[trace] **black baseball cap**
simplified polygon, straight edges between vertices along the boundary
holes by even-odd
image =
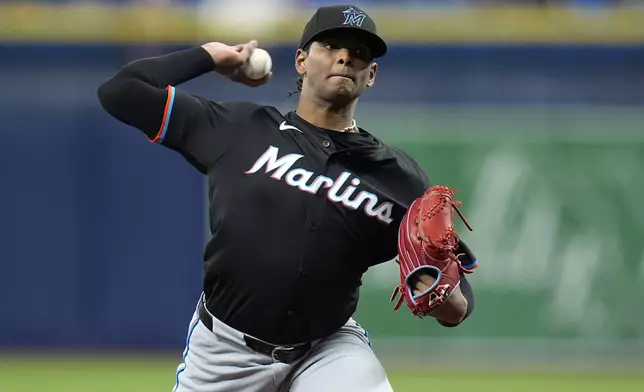
[[[378,35],[376,25],[373,19],[361,9],[356,6],[350,5],[335,5],[319,7],[315,13],[306,25],[303,32],[300,43],[300,49],[305,49],[323,33],[340,30],[350,30],[362,35],[364,41],[369,47],[374,58],[381,57],[385,55],[387,51],[387,46],[384,40]]]

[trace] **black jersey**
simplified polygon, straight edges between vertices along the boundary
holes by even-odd
[[[220,320],[241,331],[267,341],[280,344],[301,342],[323,337],[342,326],[356,309],[362,275],[371,266],[393,259],[397,253],[397,231],[407,207],[431,184],[421,167],[405,153],[387,145],[364,129],[357,133],[342,133],[315,127],[293,112],[282,114],[275,108],[247,102],[213,101],[194,96],[173,86],[212,69],[212,61],[201,47],[153,59],[146,59],[128,65],[99,89],[99,97],[106,110],[122,121],[144,131],[152,141],[177,151],[200,172],[208,176],[210,239],[205,250],[204,289],[208,309]]]

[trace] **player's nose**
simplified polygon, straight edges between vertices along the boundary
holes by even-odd
[[[352,64],[353,60],[351,51],[346,48],[342,48],[337,51],[337,53],[338,63],[342,65],[348,65]]]

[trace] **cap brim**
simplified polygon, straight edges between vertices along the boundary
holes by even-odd
[[[376,34],[358,27],[350,26],[335,26],[320,31],[318,32],[302,45],[303,48],[309,45],[322,35],[334,31],[340,31],[344,30],[353,34],[360,35],[371,51],[373,58],[383,57],[387,52],[387,45],[383,39]]]

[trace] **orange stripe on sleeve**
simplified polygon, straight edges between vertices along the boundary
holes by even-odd
[[[172,86],[168,86],[167,89],[168,94],[164,111],[162,122],[156,136],[152,139],[149,140],[154,143],[159,143],[163,141],[166,135],[171,117],[174,102],[175,94],[175,88]]]

